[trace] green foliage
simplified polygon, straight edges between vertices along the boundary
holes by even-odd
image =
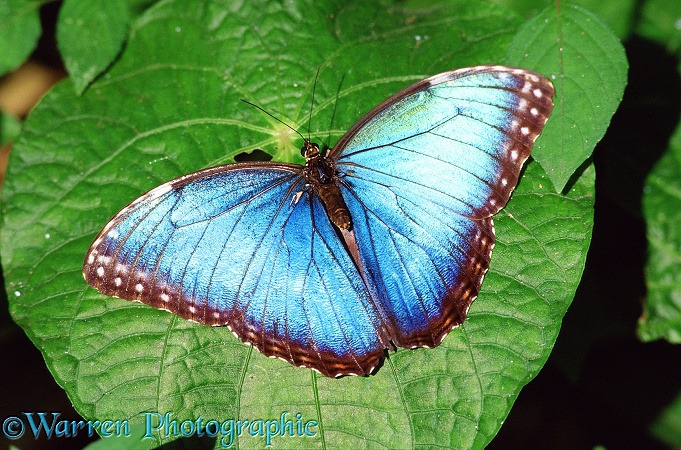
[[[555,10],[548,9],[527,22],[517,34],[507,53],[508,59],[521,61],[531,66],[539,63],[551,69],[551,73],[560,74],[554,81],[557,93],[556,108],[560,112],[540,138],[533,152],[533,157],[546,171],[557,192],[562,191],[578,168],[591,156],[595,143],[601,140],[610,122],[597,119],[612,116],[621,102],[627,78],[627,64],[624,50],[616,37],[596,16],[575,5],[563,4],[557,14]],[[556,142],[562,150],[557,152]]]
[[[649,174],[643,188],[643,217],[647,226],[648,249],[648,259],[645,271],[647,294],[638,328],[639,337],[646,342],[661,339],[677,344],[681,342],[681,230],[679,226],[681,203],[681,121],[669,142],[666,151]],[[678,59],[681,55],[681,3],[661,0],[647,0],[643,5],[638,31],[642,35],[661,44]],[[664,442],[674,447],[681,446],[681,392],[677,392],[675,398],[670,398],[668,406],[660,412],[650,426],[652,433]],[[681,73],[681,64],[677,69]]]
[[[662,441],[668,444],[674,448],[681,446],[681,393],[673,399],[670,399],[670,403],[668,407],[663,410],[651,426],[652,433]]]
[[[0,48],[0,76],[18,66],[26,59],[36,46],[40,33],[40,26],[39,9],[41,2],[34,0],[2,0],[0,4]]]
[[[618,38],[626,38],[630,30],[632,24],[635,18],[636,9],[638,2],[631,0],[613,0],[609,1],[597,0],[575,0],[574,4],[578,5],[599,17],[615,34]],[[563,3],[564,6],[569,7],[569,4]]]
[[[21,122],[17,119],[8,114],[6,114],[0,111],[0,145],[4,145],[12,141],[19,135],[21,128]]]
[[[642,14],[642,19],[638,26],[638,31],[641,35],[658,42],[664,45],[669,52],[681,55],[681,2],[671,2],[664,0],[649,0],[643,3]]]
[[[431,447],[482,448],[495,436],[522,387],[538,373],[551,352],[563,318],[579,283],[593,227],[594,168],[584,163],[607,127],[625,84],[626,61],[616,39],[593,15],[577,7],[548,8],[527,24],[510,10],[482,1],[407,3],[340,2],[336,4],[303,0],[289,2],[167,1],[157,3],[130,21],[122,15],[109,22],[89,5],[67,0],[60,15],[59,42],[79,97],[68,80],[51,91],[29,117],[13,151],[2,200],[1,252],[12,316],[41,351],[50,370],[85,419],[129,420],[136,431],[143,429],[144,411],[171,412],[176,420],[276,420],[284,413],[318,423],[311,437],[274,437],[272,443],[278,448]],[[451,333],[437,349],[400,350],[392,354],[375,377],[332,380],[262,355],[235,338],[227,329],[201,326],[142,305],[100,295],[82,280],[81,267],[86,249],[100,228],[123,206],[159,183],[198,169],[232,161],[236,155],[259,148],[281,161],[300,162],[298,137],[288,129],[238,99],[245,98],[306,133],[315,71],[320,68],[310,129],[313,139],[331,145],[365,112],[392,93],[420,79],[445,70],[484,63],[519,65],[546,74],[557,86],[556,108],[537,147],[541,158],[529,163],[509,205],[496,217],[497,243],[483,288],[464,325]],[[111,23],[97,42],[103,52],[91,51],[66,24],[76,27],[78,20]],[[265,446],[265,438],[244,432],[237,445],[245,448]],[[610,76],[599,79],[584,63],[601,64]],[[158,432],[142,448],[177,438]],[[556,38],[566,48],[580,49],[561,53]],[[125,8],[121,2],[107,2],[110,8]],[[607,50],[607,62],[595,61]],[[581,103],[588,89],[591,102]]]
[[[546,8],[550,8],[556,12],[555,16],[560,16],[559,11],[565,7],[569,8],[575,5],[579,6],[583,9],[595,14],[620,38],[626,37],[630,31],[632,23],[634,19],[635,9],[637,2],[633,0],[575,0],[571,2],[555,2],[555,0],[494,0],[494,3],[504,5],[511,8],[523,17],[527,19],[533,18]]]
[[[58,46],[77,93],[81,94],[94,79],[112,63],[122,48],[124,41],[127,36],[129,16],[127,0],[65,0],[60,10],[57,33]]]
[[[657,164],[648,177],[644,191],[643,203],[649,244],[649,256],[646,271],[648,290],[648,296],[643,315],[639,322],[639,333],[642,339],[648,341],[663,338],[675,343],[681,343],[681,128],[681,124],[670,141],[669,149]]]

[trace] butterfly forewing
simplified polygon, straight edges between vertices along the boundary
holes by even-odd
[[[328,376],[348,374],[367,374],[379,364],[388,341],[358,273],[334,231],[319,200],[309,195],[295,196],[304,188],[299,166],[269,163],[232,165],[209,169],[185,176],[153,190],[124,209],[101,231],[86,256],[84,275],[89,283],[105,294],[142,302],[203,324],[228,326],[238,337],[255,346],[266,355],[279,357],[294,364],[313,368]]]
[[[521,168],[552,110],[553,87],[545,77],[530,71],[498,66],[483,66],[443,73],[419,82],[388,99],[365,116],[340,141],[333,151],[340,171],[346,174],[341,179],[350,210],[364,272],[380,297],[377,301],[387,318],[392,340],[400,347],[437,346],[451,328],[462,323],[472,302],[476,297],[489,264],[494,243],[494,229],[491,216],[504,206],[517,183]]]

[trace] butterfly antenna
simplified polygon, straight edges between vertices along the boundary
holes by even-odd
[[[310,128],[311,130],[311,123],[312,113],[314,105],[314,101],[316,90],[316,86],[321,66],[319,66],[316,73],[313,85],[313,90],[311,104],[309,112],[308,129],[308,142],[311,141]]]
[[[309,142],[309,139],[307,139],[298,131],[285,122],[275,116],[267,111],[263,108],[249,101],[244,99],[239,99],[242,101],[256,108],[269,116],[287,127],[293,131],[301,137],[304,141]]]
[[[337,111],[338,101],[343,82],[344,82],[345,74],[342,75],[342,76],[337,90],[335,102],[330,124],[329,128],[329,132],[327,136],[327,146],[330,147],[331,131],[333,129],[335,118]]]

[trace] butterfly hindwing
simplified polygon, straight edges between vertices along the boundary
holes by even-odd
[[[489,264],[494,241],[494,229],[491,216],[504,206],[517,182],[523,164],[551,112],[554,92],[551,83],[541,75],[529,71],[498,66],[482,66],[443,73],[424,80],[394,95],[363,117],[339,142],[331,154],[338,160],[344,194],[353,219],[353,225],[365,274],[375,286],[393,341],[402,347],[437,346],[452,327],[462,324],[470,305],[477,295]]]
[[[299,166],[271,163],[221,166],[190,174],[156,188],[126,207],[103,229],[89,250],[84,267],[86,280],[104,294],[142,302],[204,324],[228,326],[241,339],[256,346],[264,355],[280,357],[294,364],[313,368],[328,376],[369,373],[381,360],[387,339],[359,275],[337,236],[319,200],[305,192]]]
[[[397,198],[390,202],[391,190],[384,186],[373,186],[353,179],[350,184],[348,205],[353,213],[353,224],[365,270],[374,285],[387,320],[391,338],[396,345],[407,348],[438,345],[451,328],[462,323],[470,304],[475,298],[482,282],[482,278],[488,266],[494,242],[494,230],[491,218],[472,220],[452,212],[434,211],[433,204],[426,198],[413,196]],[[391,207],[404,208],[402,214],[385,213]],[[362,189],[362,195],[352,195]]]

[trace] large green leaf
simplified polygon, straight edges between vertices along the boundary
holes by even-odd
[[[625,39],[631,32],[631,28],[633,23],[636,18],[637,9],[639,2],[632,0],[612,0],[608,1],[598,0],[575,0],[574,3],[584,8],[598,16],[620,39]]]
[[[174,420],[278,420],[282,417],[309,424],[312,436],[276,436],[271,441],[278,447],[482,447],[493,438],[522,387],[538,373],[550,352],[582,271],[592,228],[594,170],[587,165],[564,195],[556,193],[542,167],[530,161],[508,207],[496,217],[497,244],[483,288],[464,325],[451,333],[437,349],[400,350],[392,354],[375,377],[327,379],[311,371],[267,358],[239,341],[227,329],[202,326],[140,304],[104,297],[84,283],[80,270],[87,247],[109,217],[146,190],[184,173],[232,160],[237,155],[260,147],[280,161],[300,161],[298,137],[291,131],[238,99],[251,100],[306,133],[314,75],[320,69],[311,124],[312,138],[332,145],[361,115],[390,94],[419,79],[452,68],[484,63],[522,64],[503,57],[521,22],[511,12],[489,3],[464,1],[432,3],[425,8],[346,2],[334,5],[308,0],[266,3],[218,1],[185,2],[178,0],[159,3],[133,22],[130,40],[118,63],[78,98],[68,82],[58,85],[31,114],[13,151],[3,195],[2,256],[12,316],[42,352],[57,382],[66,390],[77,410],[87,419],[129,420],[134,431],[144,427],[144,412],[171,413]],[[250,427],[242,430],[239,447],[262,447],[267,441]],[[167,442],[179,436],[162,430],[153,433],[157,442]],[[560,139],[543,141],[545,148],[561,151]],[[527,67],[558,77],[540,63]],[[605,113],[591,118],[607,125],[610,116]],[[563,119],[558,107],[548,126]]]
[[[528,22],[517,35],[508,50],[507,57],[512,60],[524,61],[529,66],[541,65],[554,75],[553,80],[557,94],[553,120],[538,140],[532,156],[546,171],[556,191],[561,192],[569,182],[576,170],[589,158],[596,144],[604,135],[612,116],[621,102],[627,79],[627,62],[623,47],[617,38],[595,15],[576,5],[557,2],[557,7],[549,8]]]
[[[612,29],[616,36],[623,39],[630,33],[636,10],[637,0],[573,0],[569,3],[575,4],[595,14],[602,20]],[[562,6],[569,4],[566,2],[557,2],[554,0],[495,0],[495,3],[506,5],[512,8],[524,17],[529,18],[536,16],[539,12],[548,7],[557,8],[558,12]]]

